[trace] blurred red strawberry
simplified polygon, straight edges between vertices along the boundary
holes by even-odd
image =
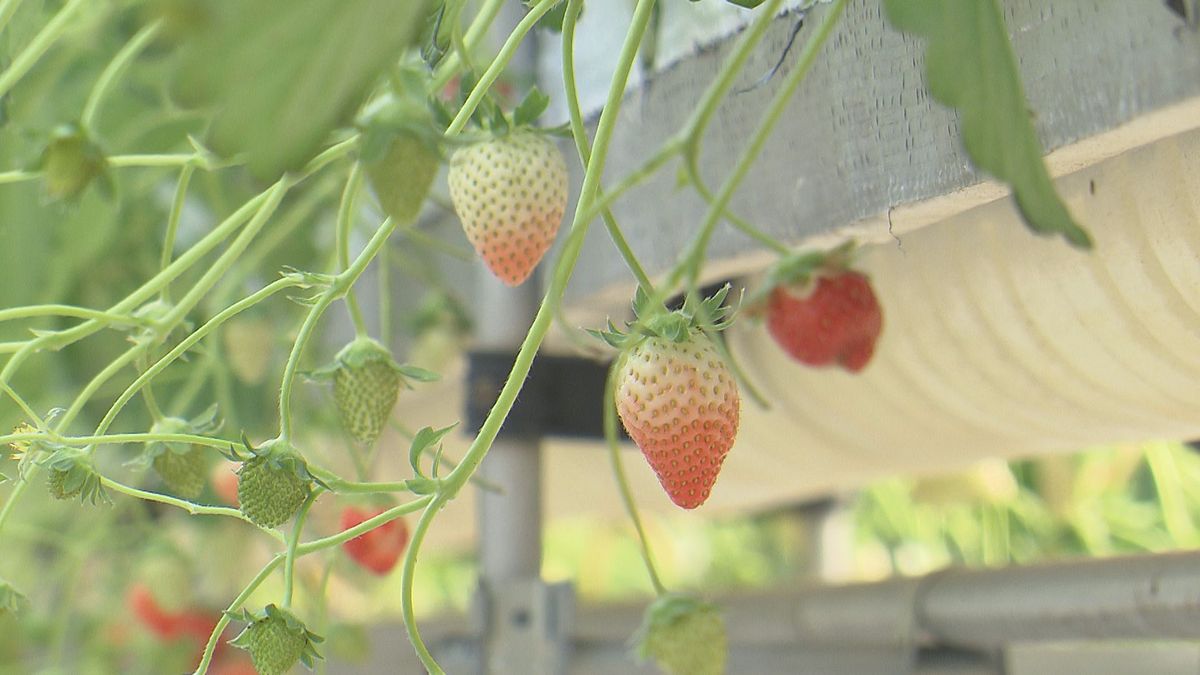
[[[404,551],[409,535],[406,523],[402,518],[397,518],[344,543],[343,547],[349,556],[362,567],[377,575],[385,575],[393,569]],[[341,514],[340,523],[343,531],[356,526],[382,513],[383,509],[369,511],[353,507],[346,507]]]

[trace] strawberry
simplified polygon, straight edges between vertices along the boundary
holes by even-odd
[[[291,519],[310,494],[314,480],[308,472],[304,461],[289,443],[280,439],[272,439],[256,449],[245,443],[252,454],[250,458],[245,460],[239,472],[238,497],[241,512],[252,522],[262,527],[271,528],[279,526]]]
[[[112,189],[106,173],[107,161],[101,150],[89,140],[78,124],[63,124],[54,130],[41,158],[46,194],[53,199],[73,199],[79,196],[94,179],[100,178],[107,191]]]
[[[287,610],[270,603],[260,612],[253,614],[244,610],[241,619],[248,622],[248,626],[230,643],[249,652],[255,667],[260,675],[282,675],[300,661],[311,669],[314,659],[320,658],[313,645],[322,639],[309,632],[303,623]]]
[[[642,451],[668,495],[675,504],[686,509],[696,508],[707,500],[725,458],[735,439],[739,425],[740,399],[736,382],[710,339],[696,329],[688,329],[680,340],[659,336],[647,337],[626,354],[618,375],[615,397],[618,415],[630,436]]]
[[[315,377],[332,379],[335,404],[343,427],[356,441],[368,445],[374,444],[389,420],[401,386],[408,387],[408,379],[426,382],[437,379],[437,374],[415,367],[396,364],[388,350],[371,338],[359,337],[337,353],[333,364],[311,374]]]
[[[678,595],[665,595],[656,600],[647,610],[643,624],[636,637],[638,653],[643,658],[653,659],[663,670],[672,675],[722,675],[725,671],[727,655],[727,638],[724,623],[715,605],[690,597]]]
[[[403,518],[396,518],[344,543],[343,547],[348,555],[361,566],[377,575],[385,575],[393,569],[403,553],[409,538],[408,528]],[[378,509],[369,512],[355,507],[347,507],[341,513],[340,524],[343,531],[356,526],[382,513],[384,509]]]
[[[89,455],[80,449],[62,446],[52,451],[48,456],[37,460],[38,464],[48,469],[47,485],[50,493],[56,499],[65,500],[77,497],[95,504],[101,501],[108,501]]]
[[[375,161],[363,162],[368,180],[386,214],[396,222],[405,225],[415,222],[441,163],[436,146],[413,133],[396,133],[380,158]]]
[[[822,270],[806,285],[780,284],[771,291],[767,306],[766,319],[768,331],[779,346],[795,360],[811,366],[825,366],[836,364],[854,374],[860,371],[869,363],[882,328],[882,311],[867,277],[859,272],[844,269]]]
[[[198,497],[204,489],[207,467],[203,451],[190,446],[181,453],[169,448],[153,459],[153,467],[168,488],[180,497],[191,499]]]
[[[552,244],[561,223],[567,203],[568,178],[565,160],[556,145],[543,135],[527,129],[519,130],[464,147],[456,151],[451,158],[448,176],[450,195],[467,237],[492,273],[508,286],[516,286],[525,281]]]

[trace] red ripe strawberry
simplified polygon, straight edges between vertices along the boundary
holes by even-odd
[[[141,624],[160,639],[168,640],[173,639],[181,633],[180,626],[175,615],[165,610],[160,606],[150,590],[145,584],[137,583],[128,588],[126,601],[131,611]]]
[[[343,547],[351,558],[361,566],[377,575],[385,575],[393,569],[404,551],[408,541],[409,535],[405,521],[400,517],[373,529],[344,543]],[[378,509],[370,512],[354,507],[346,507],[341,514],[340,523],[342,531],[356,526],[382,513],[384,509]]]
[[[641,450],[673,502],[684,509],[696,508],[706,501],[737,433],[740,413],[740,399],[736,381],[709,338],[695,329],[688,329],[681,341],[659,336],[648,337],[636,344],[626,356],[618,374],[615,396],[617,412],[626,430]]]
[[[450,195],[469,241],[494,275],[509,286],[516,286],[525,281],[552,244],[561,223],[567,203],[568,179],[565,161],[561,152],[547,137],[529,130],[519,130],[508,134],[473,144],[456,151],[450,161],[448,176]]]
[[[882,331],[882,311],[867,277],[855,271],[839,270],[833,272],[819,273],[808,287],[780,285],[772,289],[767,308],[767,328],[778,345],[794,359],[812,366],[826,366],[836,364],[851,372],[860,372],[872,357],[876,341]]]

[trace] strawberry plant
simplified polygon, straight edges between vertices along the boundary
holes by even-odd
[[[719,487],[718,475],[737,438],[744,389],[754,399],[721,335],[739,313],[727,289],[705,299],[700,290],[713,233],[726,220],[781,258],[759,297],[769,297],[765,327],[798,361],[864,368],[882,331],[882,311],[866,278],[832,254],[793,251],[730,211],[730,202],[838,23],[847,0],[806,3],[816,18],[791,66],[719,187],[704,182],[702,138],[780,9],[783,0],[729,0],[755,13],[685,125],[646,152],[645,164],[605,185],[605,167],[633,70],[656,22],[656,0],[637,0],[593,133],[587,131],[576,80],[575,41],[583,0],[534,0],[494,53],[484,46],[504,0],[242,0],[0,2],[0,401],[8,456],[0,469],[0,614],[49,614],[52,601],[89,607],[86,619],[28,633],[49,635],[50,648],[31,660],[62,671],[109,672],[245,672],[248,664],[224,646],[232,622],[256,672],[276,674],[320,659],[325,594],[339,549],[376,576],[400,567],[402,611],[414,649],[429,672],[443,672],[420,637],[411,600],[418,558],[439,513],[473,479],[523,388],[598,218],[629,269],[636,317],[621,329],[598,330],[613,360],[603,412],[617,483],[638,532],[648,575],[661,598],[649,609],[640,650],[670,672],[724,672],[725,632],[717,608],[696,598],[667,592],[660,580],[616,450],[618,420],[637,444],[672,503],[698,509]],[[897,27],[924,37],[934,94],[964,115],[964,145],[978,166],[1011,185],[1028,226],[1086,248],[1091,241],[1061,204],[1044,170],[996,3],[880,0]],[[437,367],[463,342],[460,301],[444,281],[443,260],[463,258],[513,287],[528,282],[540,264],[546,293],[494,404],[459,462],[443,456],[440,441],[452,430],[410,419],[409,476],[380,467],[380,454],[395,456],[394,409],[439,374],[395,360],[396,325],[421,326],[409,357]],[[117,577],[155,542],[202,556],[231,547],[261,554],[257,570],[226,569],[239,587],[211,591],[225,612],[165,608],[136,585],[129,592],[129,609],[160,643],[184,636],[200,650],[171,656],[169,644],[146,647],[148,665],[129,653],[130,636],[92,596],[56,592],[35,570],[38,553],[18,538],[32,530],[78,560],[99,561],[89,575]],[[634,255],[610,206],[673,161],[681,178],[709,207],[674,266],[651,274]],[[564,127],[544,126],[548,97],[505,73],[533,29],[561,31]],[[346,506],[334,534],[314,535],[327,493],[385,499],[390,507],[368,511]],[[462,228],[452,239],[433,232],[426,214],[452,208]],[[318,585],[296,571],[305,557],[328,564]],[[572,145],[583,175],[573,195],[564,148]],[[431,297],[434,305],[393,323],[392,311]],[[392,276],[404,275],[405,297],[393,298]],[[63,649],[74,638],[88,649]]]

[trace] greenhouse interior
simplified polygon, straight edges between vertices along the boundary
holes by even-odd
[[[585,675],[1021,675],[1200,674],[1200,0],[0,0],[0,675],[234,675],[431,673]]]

